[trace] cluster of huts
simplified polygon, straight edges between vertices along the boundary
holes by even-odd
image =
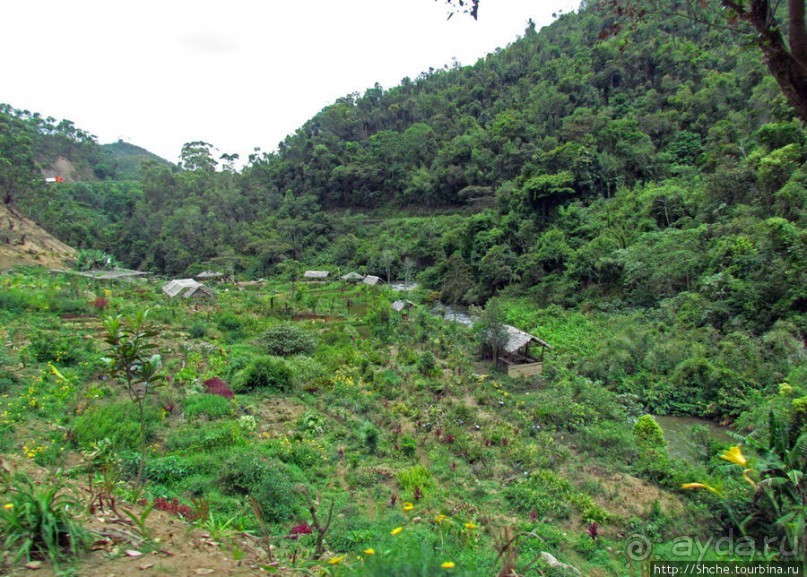
[[[545,351],[552,348],[548,343],[537,337],[509,325],[504,325],[508,339],[497,355],[498,366],[512,377],[526,377],[540,375],[543,370],[543,358]],[[194,278],[172,280],[162,287],[163,292],[172,298],[176,297],[190,299],[214,297],[213,291],[199,280],[219,279],[223,274],[205,270]],[[358,283],[374,286],[383,282],[379,277],[371,275],[362,275],[356,272],[350,272],[339,277],[343,282]],[[328,281],[331,274],[327,271],[309,270],[304,273],[303,278],[310,281]],[[413,301],[400,299],[392,302],[391,307],[394,311],[405,315],[408,310],[416,306]],[[536,357],[536,349],[541,351]]]
[[[365,275],[355,272],[350,272],[341,276],[340,279],[345,282],[356,283],[362,283],[370,286],[374,286],[382,282],[381,278],[373,275]],[[304,272],[303,279],[311,281],[324,281],[329,280],[330,276],[329,271],[308,270]]]

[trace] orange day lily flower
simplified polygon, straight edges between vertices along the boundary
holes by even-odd
[[[331,565],[335,565],[341,563],[345,558],[344,554],[343,556],[334,557],[328,560],[328,564]]]
[[[724,496],[720,490],[705,483],[686,483],[681,485],[681,489],[705,489],[720,497]]]
[[[740,445],[736,445],[725,451],[720,455],[722,459],[741,466],[746,468],[748,465],[748,461],[746,457],[742,454]]]

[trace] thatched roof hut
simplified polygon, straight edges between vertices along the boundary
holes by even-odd
[[[537,337],[509,325],[504,325],[508,336],[508,340],[504,347],[504,350],[509,353],[515,353],[520,349],[532,343],[537,343],[538,345],[550,350],[552,347],[544,341]]]
[[[376,276],[370,275],[366,275],[368,276],[365,276],[362,282],[370,286],[374,286],[378,284],[380,282],[382,282],[381,278]]]
[[[540,338],[520,330],[510,325],[504,325],[508,338],[503,348],[503,354],[499,357],[499,361],[506,370],[509,376],[516,377],[527,377],[541,374],[543,370],[543,354],[545,350],[552,350],[551,346]],[[529,347],[534,344],[541,346],[540,358],[533,357]]]
[[[414,307],[415,303],[411,301],[407,300],[397,300],[391,304],[391,308],[397,312],[400,312],[407,309]]]
[[[215,295],[209,288],[193,279],[177,279],[169,282],[162,288],[163,292],[172,298],[179,296],[183,298],[211,298]]]

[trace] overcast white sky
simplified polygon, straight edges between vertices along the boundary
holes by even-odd
[[[539,29],[552,21],[552,12],[576,10],[580,0],[482,0],[478,22],[461,13],[448,20],[444,0],[71,0],[7,0],[2,3],[0,102],[60,119],[67,118],[105,143],[123,139],[175,162],[184,142],[201,140],[214,144],[220,153],[239,153],[243,160],[256,147],[272,152],[281,140],[335,99],[378,83],[387,89],[430,68],[450,64],[455,57],[463,66],[517,39],[532,17]]]

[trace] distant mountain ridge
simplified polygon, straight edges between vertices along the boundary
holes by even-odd
[[[166,166],[172,166],[169,161],[153,153],[142,147],[121,140],[116,142],[107,144],[102,144],[101,149],[114,161],[116,179],[121,180],[138,180],[142,175],[142,167],[144,162],[149,161],[157,162]]]

